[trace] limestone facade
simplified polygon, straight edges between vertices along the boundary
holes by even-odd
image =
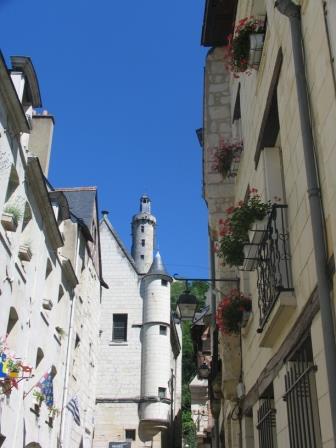
[[[205,76],[203,142],[203,161],[204,196],[209,209],[209,234],[211,243],[212,275],[218,278],[239,276],[241,291],[252,296],[252,315],[240,335],[219,335],[219,356],[217,381],[221,383],[222,394],[220,411],[216,417],[213,434],[214,446],[221,446],[224,440],[227,447],[258,447],[335,446],[335,428],[333,424],[332,397],[326,364],[328,355],[323,336],[326,327],[321,315],[316,258],[316,244],[314,238],[309,186],[305,158],[306,136],[303,129],[297,81],[294,66],[295,57],[289,18],[279,12],[272,0],[240,0],[232,3],[237,8],[235,22],[250,16],[267,17],[260,64],[248,73],[242,73],[235,79],[227,69],[224,47],[213,46],[206,57]],[[334,292],[333,287],[335,238],[334,234],[336,189],[333,168],[336,155],[336,135],[334,127],[336,116],[334,55],[335,51],[335,31],[331,21],[334,13],[334,2],[305,0],[296,2],[301,25],[310,114],[315,152],[315,168],[318,173],[326,244],[323,262],[330,279],[330,299],[334,309]],[[261,242],[253,263],[246,261],[239,269],[224,266],[216,254],[219,246],[221,228],[220,221],[228,217],[227,208],[246,199],[249,188],[256,188],[263,201],[277,203],[275,220],[269,217],[269,225],[277,228],[281,237],[286,240],[286,254],[278,251],[279,263],[267,257],[267,264],[262,265],[262,256],[266,257]],[[214,153],[223,140],[228,141],[237,138],[242,140],[243,148],[234,177],[225,178],[214,169]],[[273,265],[278,277],[277,290],[268,304],[266,284],[271,284],[269,265]],[[265,444],[265,427],[262,423],[264,406],[269,406],[272,421],[268,421],[269,443]],[[216,286],[215,294],[217,303],[232,285]],[[309,391],[307,401],[300,405],[300,387],[307,387]],[[297,389],[295,380],[299,371],[304,375]],[[298,418],[293,414],[291,406],[297,406]],[[218,332],[213,326],[215,340]],[[279,241],[277,236],[273,233],[274,241]]]
[[[181,393],[181,325],[172,318],[170,308],[170,284],[172,279],[166,272],[159,254],[153,259],[153,250],[149,251],[154,245],[155,218],[150,213],[150,199],[144,195],[140,200],[141,221],[138,214],[133,220],[133,237],[132,254],[145,254],[144,259],[135,260],[131,257],[105,214],[100,224],[103,274],[108,287],[103,293],[102,300],[100,348],[98,365],[96,422],[93,446],[99,448],[128,441],[131,447],[179,447],[181,442],[180,425]],[[142,232],[140,225],[150,226]],[[141,245],[145,234],[146,246]],[[148,218],[150,222],[142,222]]]
[[[95,403],[95,379],[101,286],[100,246],[97,219],[96,189],[89,188],[91,211],[83,217],[82,210],[70,203],[68,191],[55,190],[44,180],[48,174],[54,119],[47,113],[39,114],[33,111],[41,107],[38,82],[31,60],[25,57],[13,57],[10,72],[1,54],[0,61],[0,209],[1,216],[0,235],[0,266],[2,311],[0,321],[1,349],[2,354],[0,404],[0,445],[5,448],[24,447],[54,447],[91,446],[94,424],[93,416]],[[53,403],[45,398],[41,405],[34,393],[42,391],[39,384],[47,378],[53,384]],[[66,406],[75,395],[78,401],[80,424],[76,425]],[[10,381],[6,356],[25,367]],[[77,203],[83,203],[84,189],[76,189],[72,192],[77,196]]]

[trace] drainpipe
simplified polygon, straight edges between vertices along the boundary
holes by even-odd
[[[336,351],[334,321],[334,312],[328,270],[323,209],[319,184],[316,151],[314,143],[310,113],[308,92],[304,58],[303,36],[302,35],[300,7],[289,0],[277,0],[275,5],[279,12],[288,17],[290,22],[296,85],[298,97],[299,115],[303,142],[304,158],[307,178],[308,194],[310,208],[314,250],[317,278],[317,290],[319,299],[323,338],[324,342],[331,413],[333,427],[334,443],[336,438]]]
[[[64,444],[66,416],[66,407],[68,400],[69,388],[70,366],[71,359],[72,353],[71,348],[74,330],[74,319],[76,299],[76,291],[74,294],[71,303],[70,317],[68,331],[68,338],[66,358],[66,362],[64,378],[63,395],[62,404],[62,408],[60,426],[60,448],[66,448]],[[75,251],[76,251],[75,271],[76,275],[78,271],[79,251],[79,244],[80,232],[79,227],[77,227],[78,231]]]

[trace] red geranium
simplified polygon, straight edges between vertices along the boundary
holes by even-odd
[[[224,296],[218,305],[216,313],[216,323],[220,331],[224,334],[236,334],[240,331],[243,318],[244,312],[251,312],[252,308],[252,302],[250,297],[243,294],[236,289],[232,289],[226,296]]]

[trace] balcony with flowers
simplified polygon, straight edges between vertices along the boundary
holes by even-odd
[[[270,201],[263,202],[256,189],[252,188],[249,192],[247,199],[226,210],[227,218],[219,223],[220,229],[219,234],[220,238],[216,244],[217,255],[223,260],[225,265],[232,266],[244,271],[257,271],[257,283],[259,318],[259,325],[258,332],[261,333],[266,330],[260,345],[269,346],[272,342],[272,330],[275,326],[266,325],[268,321],[273,319],[274,309],[277,316],[288,313],[295,305],[293,298],[293,291],[291,271],[289,243],[289,235],[287,227],[287,205],[280,203],[280,198],[275,198],[274,204]]]
[[[238,22],[233,33],[228,38],[228,44],[226,47],[226,57],[227,67],[232,73],[235,78],[239,78],[240,73],[251,74],[252,70],[258,68],[261,58],[263,48],[265,33],[266,23],[265,19],[261,19],[256,17],[250,16],[252,17],[245,17]]]

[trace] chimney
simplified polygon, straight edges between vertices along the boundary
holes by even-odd
[[[36,115],[38,114],[32,116],[32,130],[30,134],[29,143],[29,151],[33,154],[38,157],[40,162],[41,166],[43,172],[46,177],[48,176],[50,157],[52,140],[54,125],[54,119],[52,115],[49,115],[47,111],[43,111],[42,115]]]

